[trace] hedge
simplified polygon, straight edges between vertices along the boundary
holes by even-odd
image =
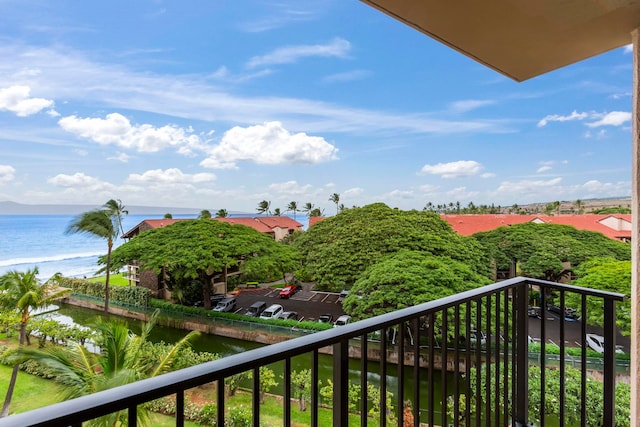
[[[151,291],[147,288],[136,286],[110,286],[110,299],[113,301],[137,307],[148,307]],[[105,299],[105,286],[103,283],[93,282],[83,279],[73,278],[61,278],[59,282],[60,286],[70,288],[72,293]]]

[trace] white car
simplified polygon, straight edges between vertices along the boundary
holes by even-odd
[[[347,315],[342,315],[338,317],[333,326],[334,327],[342,326],[346,325],[350,322],[351,318],[351,316]]]
[[[605,338],[602,336],[594,334],[586,334],[586,342],[589,348],[599,353],[604,353],[604,348]],[[616,353],[624,353],[620,345],[616,345]]]
[[[259,317],[259,318],[264,319],[276,319],[280,318],[283,312],[284,311],[282,306],[278,304],[273,304],[263,311]]]

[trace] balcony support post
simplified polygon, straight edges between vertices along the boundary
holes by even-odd
[[[516,427],[523,427],[528,425],[528,284],[524,282],[513,288],[513,308],[515,312],[516,332],[513,353],[515,365],[515,371],[513,375],[514,388],[515,396],[513,396],[514,403],[513,410],[513,419]]]
[[[348,425],[348,387],[349,383],[348,372],[348,340],[343,340],[333,345],[333,426],[344,426]]]
[[[640,29],[635,29],[631,34],[633,46],[633,83],[632,94],[633,98],[632,107],[632,174],[631,178],[632,192],[632,232],[631,236],[632,258],[631,315],[631,417],[633,426],[640,427],[640,299],[640,216],[640,117],[640,87],[639,83],[640,73]]]
[[[616,344],[615,340],[616,334],[616,323],[615,302],[611,299],[604,299],[604,336],[606,337],[604,345],[604,371],[603,375],[604,379],[603,390],[603,426],[615,426],[615,404],[616,358],[615,354]]]

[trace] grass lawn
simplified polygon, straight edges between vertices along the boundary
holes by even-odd
[[[23,372],[19,372],[10,408],[10,413],[20,413],[59,402],[58,391],[57,385],[52,381],[43,379]],[[11,376],[12,368],[4,365],[0,365],[0,393],[3,403]]]
[[[109,284],[115,286],[129,286],[130,284],[129,280],[126,277],[126,273],[115,273],[110,276]],[[105,283],[105,276],[99,276],[86,279],[91,282]]]

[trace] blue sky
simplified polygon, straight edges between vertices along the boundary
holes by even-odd
[[[518,84],[359,2],[339,0],[307,1],[113,1],[109,2],[0,0],[0,199],[24,203],[101,204],[113,197],[127,204],[254,212],[262,199],[284,210],[291,201],[314,204],[330,216],[336,211],[328,196],[336,192],[346,207],[379,202],[403,209],[422,209],[429,202],[436,204],[453,202],[504,205],[631,195],[631,53],[627,46]]]

